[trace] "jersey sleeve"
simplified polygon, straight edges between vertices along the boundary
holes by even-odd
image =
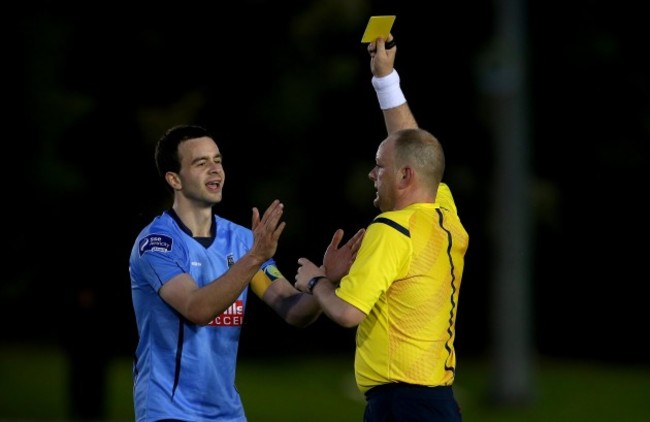
[[[173,237],[165,234],[150,234],[139,240],[139,249],[138,266],[143,275],[142,279],[147,280],[150,285],[157,291],[169,280],[178,275],[184,273],[189,272],[189,269],[183,267],[181,263],[187,261],[182,257],[187,253],[180,246],[179,242],[174,242]]]
[[[367,314],[368,314],[382,294],[387,291],[393,281],[399,279],[405,272],[408,267],[406,259],[412,254],[403,250],[411,248],[408,239],[408,229],[390,218],[385,217],[386,213],[376,218],[367,230],[356,258],[347,275],[342,278],[339,286],[336,291],[337,296]]]

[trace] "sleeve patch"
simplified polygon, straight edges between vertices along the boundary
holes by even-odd
[[[139,245],[139,252],[140,256],[147,252],[170,252],[172,249],[173,241],[171,237],[164,235],[156,234],[152,234],[147,236],[140,240]]]

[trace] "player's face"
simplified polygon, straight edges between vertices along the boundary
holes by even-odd
[[[369,172],[369,177],[373,182],[376,192],[376,196],[373,201],[373,205],[383,212],[393,210],[395,205],[395,201],[397,169],[395,168],[394,151],[394,143],[389,137],[379,145],[376,155],[376,166]]]
[[[182,142],[179,146],[179,155],[181,166],[179,177],[181,182],[181,192],[188,199],[204,206],[211,206],[222,201],[222,192],[225,180],[225,174],[222,162],[222,157],[216,142],[207,136]]]

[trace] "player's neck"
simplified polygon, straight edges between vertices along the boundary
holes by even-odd
[[[212,228],[213,213],[211,207],[207,207],[185,206],[181,203],[175,202],[172,208],[173,208],[177,215],[183,223],[192,233],[193,237],[212,237],[211,227]]]

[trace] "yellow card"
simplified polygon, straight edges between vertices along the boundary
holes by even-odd
[[[378,37],[382,37],[385,41],[389,34],[396,17],[395,15],[388,15],[384,16],[372,16],[370,17],[366,28],[361,40],[362,43],[367,43],[374,42]]]

